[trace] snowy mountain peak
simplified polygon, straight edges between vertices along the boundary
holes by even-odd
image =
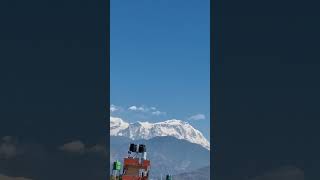
[[[117,136],[122,136],[122,131],[123,131],[129,127],[129,123],[128,123],[124,121],[120,118],[112,117],[110,117],[110,135],[117,134],[119,135]]]
[[[192,143],[198,144],[204,147],[210,151],[210,144],[207,139],[203,136],[201,132],[193,127],[188,123],[181,120],[173,119],[155,123],[145,122],[140,122],[140,121],[133,123],[128,123],[120,118],[114,117],[110,117],[110,136],[123,136],[133,139],[131,140],[146,139],[150,139],[154,137],[161,136],[170,136],[174,137],[178,139],[183,139],[188,141]]]
[[[172,120],[168,120],[161,122],[158,123],[172,124],[189,124],[187,122],[180,120],[174,119],[170,119]]]

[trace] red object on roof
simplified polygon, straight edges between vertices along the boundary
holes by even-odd
[[[141,162],[138,161],[140,161],[139,158],[127,157],[129,158],[124,158],[123,172],[122,179],[123,180],[148,180],[149,173],[150,167],[150,161],[141,159]]]

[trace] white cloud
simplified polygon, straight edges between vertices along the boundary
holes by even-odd
[[[143,105],[139,106],[135,105],[129,106],[125,108],[117,106],[116,106],[112,104],[110,107],[110,111],[112,112],[117,111],[117,114],[121,116],[129,116],[133,117],[137,119],[145,119],[152,118],[152,116],[166,116],[167,114],[166,112],[162,111],[161,111],[157,108],[153,106],[147,106]]]
[[[158,116],[161,115],[165,115],[166,113],[167,112],[162,112],[158,110],[157,109],[156,107],[152,107],[140,106],[141,107],[136,106],[132,106],[128,108],[128,110],[133,111],[147,113],[151,113],[149,114]]]
[[[115,106],[116,105],[111,104],[110,108],[110,112],[114,112],[119,110],[119,107]]]
[[[137,111],[146,112],[150,109],[146,108],[142,107],[143,106],[139,107],[135,106],[132,106],[128,108],[128,110]]]
[[[188,120],[201,120],[206,119],[206,116],[203,114],[198,114],[194,115],[188,118]]]
[[[136,111],[137,109],[137,107],[136,106],[132,106],[127,109],[129,110]]]
[[[0,180],[32,180],[32,179],[21,177],[11,177],[4,175],[0,174]]]
[[[161,115],[165,115],[167,113],[159,111],[155,111],[153,112],[152,113],[152,114],[157,116]]]

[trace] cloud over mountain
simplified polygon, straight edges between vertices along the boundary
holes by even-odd
[[[188,120],[201,120],[206,119],[206,116],[203,114],[198,114],[194,115],[188,118]]]
[[[128,110],[135,111],[140,111],[144,112],[148,110],[143,107],[132,106],[128,108]]]
[[[110,108],[110,112],[114,112],[119,110],[119,107],[115,106],[116,105],[111,104]]]
[[[130,111],[138,112],[149,113],[152,115],[156,115],[157,116],[162,115],[166,115],[166,112],[159,111],[156,107],[139,106],[137,106],[133,105],[135,106],[131,106],[127,109]]]
[[[154,115],[158,115],[157,116],[161,115],[165,115],[167,113],[159,111],[158,110],[151,113]]]

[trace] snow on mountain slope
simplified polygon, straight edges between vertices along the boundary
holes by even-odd
[[[128,123],[124,121],[120,118],[112,117],[110,117],[110,135],[113,136],[123,136],[122,132],[128,128],[129,127],[129,123]]]
[[[122,136],[127,137],[133,140],[143,139],[147,140],[159,136],[170,136],[174,137],[178,139],[183,139],[188,141],[192,143],[198,144],[209,150],[210,150],[210,144],[206,138],[202,134],[200,131],[192,127],[189,123],[179,120],[174,119],[161,122],[154,123],[144,122],[128,123],[120,118],[114,117],[110,117],[110,136]]]

